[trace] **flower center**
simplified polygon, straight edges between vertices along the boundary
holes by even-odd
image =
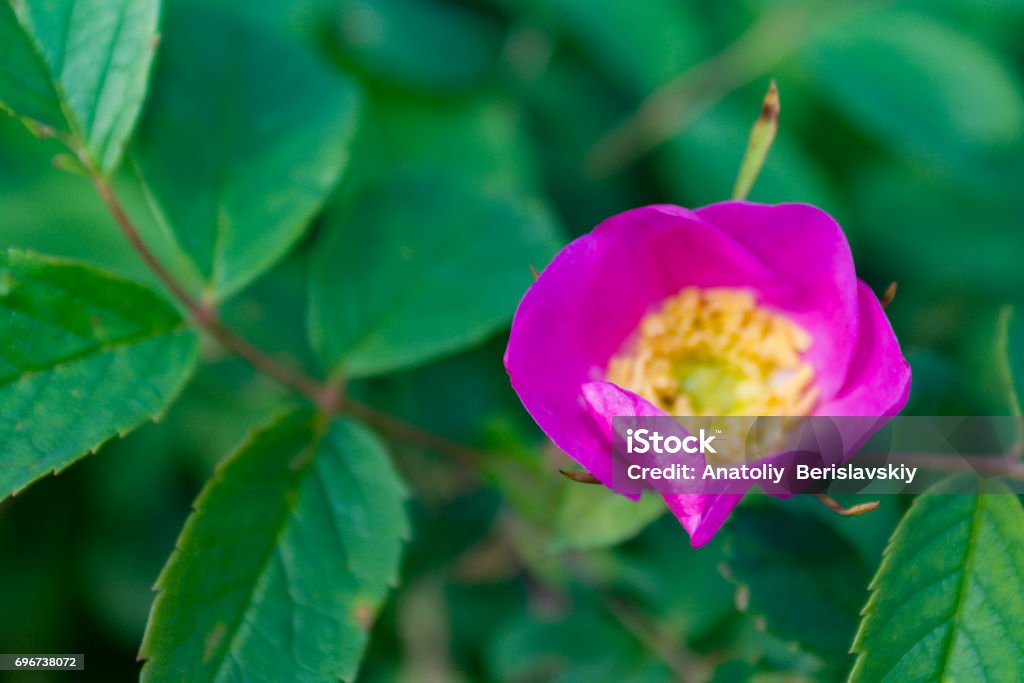
[[[687,416],[802,416],[808,414],[818,399],[812,366],[801,357],[810,346],[811,338],[805,330],[782,315],[758,306],[754,294],[746,289],[688,287],[668,299],[642,319],[635,337],[609,363],[606,379],[643,397],[670,415]]]

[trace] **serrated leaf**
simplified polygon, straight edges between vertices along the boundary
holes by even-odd
[[[872,586],[873,592],[864,610],[864,617],[853,648],[859,654],[850,681],[945,681],[1012,682],[1024,679],[1024,646],[1019,635],[1024,632],[1024,512],[1019,501],[1001,482],[987,481],[979,484],[980,496],[948,492],[953,483],[942,484],[916,499],[894,534]]]
[[[358,110],[359,93],[354,82],[324,65],[303,46],[246,23],[243,19],[191,2],[177,2],[167,8],[161,53],[154,71],[152,91],[132,151],[160,222],[168,229],[204,279],[209,293],[220,299],[236,291],[270,267],[300,238],[345,168]]]
[[[859,609],[869,580],[869,571],[855,548],[819,519],[806,513],[793,512],[778,505],[761,504],[737,508],[729,522],[726,552],[730,578],[746,588],[745,611],[764,618],[765,626],[770,633],[824,658],[827,662],[842,667],[848,658],[849,645],[857,626]]]
[[[822,92],[852,121],[893,144],[943,164],[955,165],[949,154],[976,157],[1020,141],[1024,133],[1024,99],[1019,78],[984,45],[919,13],[886,11],[869,14],[830,33],[812,46],[808,59],[817,74]]]
[[[76,145],[81,145],[99,168],[108,171],[116,166],[134,126],[146,92],[147,79],[156,45],[160,0],[7,0],[0,6],[0,102],[21,117],[73,139]]]
[[[633,537],[667,510],[660,496],[646,495],[636,502],[613,493],[604,487],[572,483],[567,483],[558,505],[552,544],[555,549],[577,549],[605,547],[615,545]]]
[[[312,267],[310,293],[310,334],[314,347],[327,369],[352,377],[373,375],[412,366],[478,343],[509,321],[519,298],[531,282],[530,266],[542,269],[557,248],[556,230],[547,212],[533,200],[497,194],[481,194],[467,183],[418,173],[380,182],[330,214],[324,238],[317,246]]]
[[[14,493],[41,476],[64,467],[113,436],[123,434],[162,414],[189,378],[197,357],[197,338],[169,304],[145,288],[81,264],[10,250],[0,253],[0,499]]]
[[[350,680],[355,676],[371,625],[398,571],[401,543],[409,530],[403,506],[404,491],[379,440],[363,426],[341,418],[329,423],[305,410],[290,413],[254,434],[220,466],[199,497],[172,556],[157,582],[158,591],[140,655],[147,660],[141,677],[146,681],[297,681]]]

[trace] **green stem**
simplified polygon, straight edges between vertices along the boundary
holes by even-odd
[[[768,153],[776,137],[780,107],[778,91],[773,79],[764,98],[760,114],[752,127],[749,140],[732,193],[733,200],[745,200],[761,171]]]
[[[164,266],[144,241],[107,178],[91,164],[87,166],[91,180],[100,197],[129,243],[151,270],[188,312],[194,324],[215,339],[225,348],[271,378],[305,396],[327,414],[348,414],[400,441],[417,445],[446,454],[465,463],[480,462],[484,454],[468,446],[442,437],[357,401],[343,394],[339,383],[334,381],[321,381],[283,364],[230,329],[219,318],[215,309],[192,296]]]
[[[338,395],[332,388],[301,372],[281,364],[267,353],[256,347],[223,324],[213,307],[205,304],[191,295],[166,268],[149,248],[131,219],[107,178],[96,169],[90,168],[90,177],[96,190],[125,237],[149,268],[188,312],[195,325],[215,339],[226,349],[245,360],[260,371],[309,398],[326,413],[337,411]]]
[[[187,311],[195,326],[202,330],[218,341],[225,349],[244,360],[261,372],[309,399],[325,414],[347,414],[360,420],[393,439],[437,451],[464,463],[480,463],[485,454],[469,446],[447,439],[357,401],[344,394],[339,381],[322,381],[284,364],[233,331],[220,320],[215,309],[191,295],[151,251],[125,209],[109,181],[87,158],[79,154],[88,169],[89,176],[101,199],[127,240],[150,269]]]

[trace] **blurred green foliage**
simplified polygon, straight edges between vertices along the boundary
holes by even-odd
[[[211,268],[193,261],[209,244],[178,252],[168,232],[200,230],[205,217],[152,216],[149,208],[167,201],[184,213],[204,210],[194,196],[146,198],[137,175],[208,184],[188,150],[211,155],[203,170],[238,166],[247,174],[230,206],[241,215],[277,197],[274,224],[260,227],[264,262],[213,287],[221,294],[248,285],[226,303],[225,319],[261,345],[306,368],[338,364],[346,349],[311,349],[302,308],[308,266],[351,296],[364,281],[424,278],[423,286],[451,288],[464,273],[447,273],[438,258],[379,272],[360,272],[359,261],[394,223],[421,221],[429,235],[480,253],[506,277],[495,291],[474,292],[487,323],[468,331],[459,320],[438,321],[431,351],[411,361],[378,349],[353,364],[398,372],[354,381],[350,390],[372,404],[449,437],[487,447],[493,459],[472,467],[415,448],[396,448],[397,463],[415,496],[410,508],[415,534],[402,565],[402,581],[375,627],[359,681],[752,680],[832,680],[848,672],[854,658],[841,651],[887,539],[904,511],[899,499],[856,521],[833,517],[802,501],[750,500],[715,543],[695,552],[673,518],[644,510],[637,519],[616,500],[581,515],[590,493],[556,475],[565,460],[549,451],[509,388],[501,365],[502,327],[529,278],[526,262],[551,255],[553,234],[562,242],[618,211],[654,201],[694,206],[727,198],[769,76],[779,84],[782,106],[779,135],[750,199],[763,202],[809,201],[834,214],[849,234],[860,275],[877,291],[898,280],[900,293],[887,311],[915,371],[909,413],[983,414],[1010,411],[997,355],[998,311],[1006,304],[1024,305],[1024,4],[1018,1],[914,0],[866,3],[836,19],[829,3],[792,0],[262,0],[259,13],[241,0],[202,3],[252,40],[303,52],[318,77],[298,80],[268,64],[243,65],[280,87],[306,146],[285,135],[278,152],[301,160],[347,135],[350,89],[361,94],[343,178],[305,238],[298,238],[317,197],[276,195],[277,178],[230,146],[248,135],[274,135],[260,123],[261,91],[244,98],[190,59],[220,63],[245,54],[221,44],[219,31],[196,31],[174,1],[164,11],[163,50],[177,50],[190,75],[185,83],[160,82],[178,64],[160,51],[140,133],[154,117],[172,117],[176,137],[156,141],[177,166],[144,158],[122,165],[116,181],[148,239],[176,271],[205,282]],[[208,344],[200,369],[165,419],[113,443],[61,474],[0,503],[0,651],[88,652],[87,678],[104,681],[132,679],[156,579],[198,492],[217,462],[285,403],[281,389]],[[86,179],[53,169],[57,144],[37,141],[16,119],[0,119],[0,244],[73,257],[153,285],[154,281],[119,234]],[[788,23],[775,52],[741,51],[701,86],[692,118],[639,160],[601,175],[587,164],[594,146],[657,89],[713,59],[753,27],[775,25],[781,15]],[[824,598],[804,621],[750,590],[797,576],[821,578]],[[786,560],[796,573],[761,572],[761,538],[803,525],[816,545],[796,547]],[[420,217],[403,206],[402,178],[417,178],[435,210]],[[329,303],[372,319],[394,302],[384,299]],[[252,112],[253,129],[237,131],[215,117],[234,106]],[[314,192],[326,193],[340,169],[313,164]],[[530,212],[546,225],[529,235],[517,229],[517,212]],[[458,333],[478,348],[440,359]],[[181,109],[177,92],[202,92],[201,110]],[[357,240],[317,239],[343,220]],[[1019,322],[1006,342],[1012,358],[1024,358]],[[824,628],[798,648],[799,629],[824,618]],[[321,262],[325,249],[352,261],[341,271]],[[468,214],[450,193],[474,194],[481,204]],[[849,565],[815,552],[857,552]],[[284,260],[269,264],[298,239]]]

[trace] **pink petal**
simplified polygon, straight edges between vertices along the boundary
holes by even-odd
[[[697,548],[709,542],[724,523],[733,509],[742,500],[743,494],[727,493],[712,494],[678,495],[664,493],[662,496],[670,510],[689,534],[692,547]]]
[[[821,415],[848,416],[893,416],[903,408],[909,396],[911,376],[910,366],[902,354],[897,340],[890,323],[876,296],[866,284],[858,282],[859,304],[859,333],[856,340],[856,348],[844,384],[833,399],[820,405],[814,413]]]
[[[851,252],[846,237],[837,222],[824,211],[806,204],[783,204],[772,206],[746,202],[730,201],[704,207],[694,212],[731,236],[759,258],[783,286],[761,291],[760,301],[765,305],[780,310],[810,333],[814,341],[806,357],[816,370],[815,380],[824,401],[830,399],[842,386],[853,354],[857,335],[857,281]]]

